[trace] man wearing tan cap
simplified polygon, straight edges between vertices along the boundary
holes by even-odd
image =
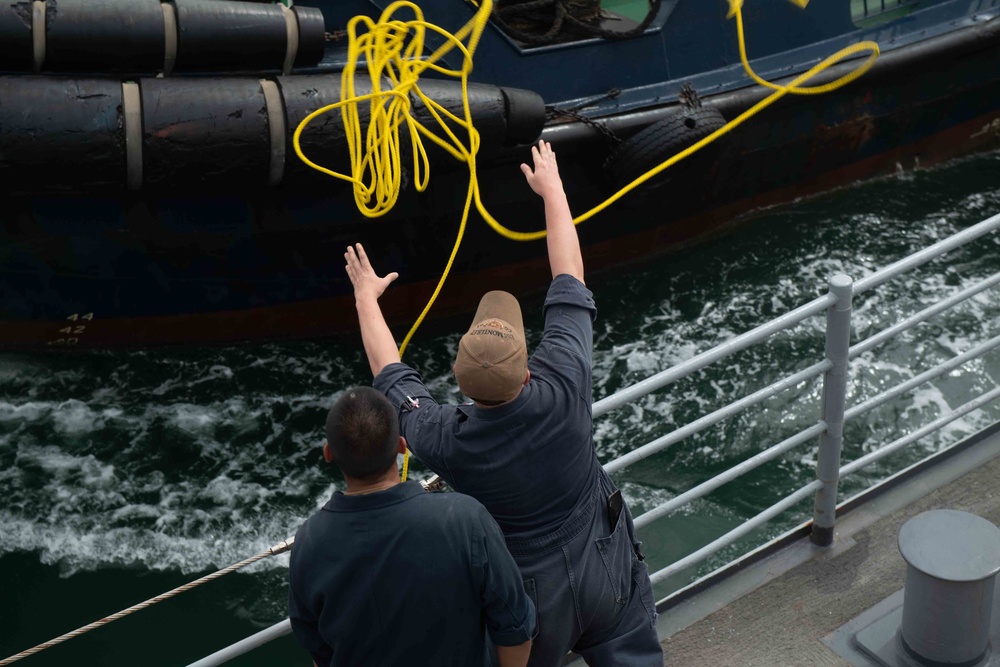
[[[538,634],[531,647],[530,667],[555,667],[571,649],[592,665],[663,666],[663,657],[656,633],[652,588],[629,511],[597,458],[592,441],[592,331],[596,309],[591,292],[586,288],[579,242],[551,146],[542,140],[532,151],[534,168],[520,165],[530,187],[544,200],[549,261],[553,278],[543,306],[545,324],[542,339],[529,359],[519,303],[511,294],[495,290],[484,295],[469,330],[461,339],[453,370],[461,391],[472,401],[461,405],[441,405],[433,399],[416,371],[400,361],[396,345],[376,300],[398,275],[377,276],[360,245],[345,252],[348,274],[354,287],[363,342],[375,379],[372,385],[386,395],[399,412],[401,432],[415,455],[454,489],[479,499],[498,523],[538,611]]]

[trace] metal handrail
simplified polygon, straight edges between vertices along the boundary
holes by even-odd
[[[775,333],[790,329],[809,317],[823,312],[833,304],[833,296],[827,294],[788,313],[695,356],[691,359],[647,378],[598,401],[593,404],[592,414],[595,418],[653,392],[765,339]]]
[[[616,472],[802,382],[836,371],[843,372],[843,360],[854,358],[974,296],[1000,284],[1000,273],[959,291],[848,348],[845,344],[837,359],[828,358],[773,383],[605,464],[606,471]],[[835,442],[834,480],[813,480],[719,538],[651,575],[654,585],[702,561],[745,536],[815,494],[835,493],[838,478],[852,474],[899,450],[955,420],[1000,398],[999,386],[906,435],[845,465],[839,465],[839,442]],[[792,328],[808,318],[831,310],[839,300],[832,291],[792,311],[594,403],[592,412],[595,419],[779,333]],[[833,425],[821,417],[816,423],[647,512],[634,520],[639,529],[816,437],[826,438]],[[852,283],[844,276],[850,297],[865,292],[972,241],[1000,229],[1000,214],[955,234]],[[849,421],[910,390],[1000,346],[999,335],[850,408],[840,405],[844,421]],[[288,619],[193,664],[192,667],[215,667],[264,642],[290,632],[290,627]],[[832,515],[827,528],[832,536]],[[844,422],[836,426],[838,438]]]
[[[775,382],[768,386],[698,419],[626,454],[604,465],[605,470],[611,474],[652,455],[682,440],[747,409],[787,389],[819,376],[832,366],[828,361],[822,361],[796,374]]]
[[[807,441],[819,436],[828,427],[823,421],[814,425],[738,464],[714,477],[643,514],[634,521],[636,528],[640,528],[676,510],[705,495],[726,483],[737,478],[791,450]]]
[[[689,360],[653,375],[594,403],[592,412],[595,418],[653,392],[765,339],[775,333],[789,329],[809,317],[823,312],[833,304],[834,296],[826,294],[788,313],[695,356]],[[870,290],[911,269],[915,268],[993,231],[1000,227],[1000,215],[996,215],[951,236],[856,281],[854,287],[854,295]]]
[[[652,583],[656,584],[685,569],[700,562],[733,543],[778,515],[802,501],[822,486],[822,481],[816,480],[789,495],[746,522],[695,552],[650,575]],[[965,415],[984,406],[1000,397],[1000,386],[990,391],[903,437],[840,468],[840,478],[856,472],[893,453]]]
[[[703,496],[816,436],[827,427],[821,420],[815,425],[752,457],[645,513],[635,520],[636,527],[642,527],[656,519],[666,515]],[[844,419],[852,419],[870,411],[920,385],[953,370],[968,361],[1000,347],[1000,335],[975,347],[845,411]],[[794,386],[803,376],[816,377],[818,369],[830,366],[829,362],[820,362],[800,373],[774,383],[768,387],[711,414],[717,416],[697,429],[689,428],[706,420],[702,418],[635,451],[646,450],[636,461],[666,447],[660,443],[672,444],[681,439],[678,434],[692,434],[733,414],[732,406],[762,394],[773,395],[777,390]],[[940,312],[936,304],[851,348],[852,358],[873,347],[868,341],[877,339],[880,343],[889,339],[881,335],[891,329],[898,333],[926,320],[922,315],[931,311]],[[1000,272],[946,300],[954,305],[1000,282]],[[610,464],[604,467],[610,472],[625,466],[614,467]],[[611,463],[631,458],[631,452]]]
[[[291,633],[290,619],[286,619],[216,652],[187,666],[190,667],[214,667],[233,659],[275,639]]]
[[[933,421],[929,424],[845,466],[839,466],[840,448],[839,439],[832,445],[823,442],[831,426],[821,418],[818,423],[763,451],[643,514],[634,521],[638,529],[700,498],[820,434],[820,457],[832,447],[834,459],[827,467],[837,464],[837,471],[825,483],[821,460],[817,466],[819,479],[806,485],[740,526],[684,558],[654,573],[651,578],[657,583],[705,559],[806,498],[814,490],[817,494],[817,513],[814,517],[814,532],[817,528],[824,489],[832,483],[832,493],[824,522],[831,541],[836,488],[839,479],[879,460],[970,412],[1000,397],[998,388]],[[811,377],[833,368],[834,362],[829,358],[739,400],[612,461],[604,467],[615,472],[739,411],[732,408],[739,403],[744,407],[795,384],[790,380]],[[896,277],[1000,228],[999,214],[904,258],[854,283],[851,296],[876,287]],[[845,422],[869,411],[1000,346],[999,335],[919,374],[848,409],[844,407],[845,397],[839,396],[841,421],[835,435],[839,438]],[[849,348],[844,358],[852,359],[976,295],[1000,284],[1000,272],[937,302]],[[762,339],[775,332],[776,320],[744,334],[742,343]],[[721,359],[729,344],[725,343],[699,355],[686,363],[699,369],[707,365],[693,362],[710,358]],[[665,380],[660,386],[681,377],[676,368],[653,376]],[[836,301],[834,279],[826,302]],[[824,399],[829,399],[830,389],[824,389]],[[816,299],[805,307],[813,306],[823,299]],[[818,539],[813,540],[822,545],[830,543]]]
[[[743,523],[736,528],[698,550],[662,569],[657,571],[650,575],[651,583],[657,584],[693,565],[697,564],[718,551],[734,543],[743,537],[804,500],[822,488],[821,480],[815,480]]]

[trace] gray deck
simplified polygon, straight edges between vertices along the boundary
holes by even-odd
[[[927,510],[945,508],[969,511],[1000,525],[1000,435],[994,433],[855,508],[838,520],[833,547],[815,548],[805,537],[661,613],[658,624],[667,666],[846,666],[874,664],[860,659],[847,659],[829,647],[833,645],[845,651],[847,633],[837,630],[879,603],[899,605],[902,596],[883,602],[903,587],[906,567],[897,549],[897,533],[907,519]],[[994,617],[994,629],[1000,620]]]

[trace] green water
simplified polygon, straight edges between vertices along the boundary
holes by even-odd
[[[325,408],[344,386],[371,380],[357,340],[175,351],[0,356],[0,659],[263,550],[286,537],[338,487],[341,480],[319,464]],[[732,235],[642,270],[594,282],[599,311],[595,337],[595,398],[600,398],[821,295],[831,274],[844,272],[857,278],[1000,211],[1000,154],[987,154],[935,169],[882,180],[758,214]],[[29,665],[179,665],[192,661],[284,618],[288,559],[277,556],[18,663]],[[595,443],[605,462],[818,359],[823,346],[821,317],[595,422]],[[819,386],[810,382],[625,470],[616,478],[637,515],[816,421]],[[815,452],[810,444],[641,531],[654,571],[698,548],[814,478]],[[1000,318],[1000,297],[988,292],[942,318],[852,362],[849,403],[855,403],[897,381],[995,335]],[[1000,375],[1000,358],[991,354],[899,399],[846,428],[844,460],[853,460],[993,386]],[[1000,270],[999,243],[987,238],[855,302],[855,340],[878,331],[942,295]],[[1000,415],[995,408],[971,415],[842,485],[845,498],[895,469],[974,432]],[[407,353],[441,401],[459,398],[449,373],[458,335],[424,336]],[[810,501],[708,562],[657,587],[660,596],[809,518]],[[310,664],[288,637],[231,663],[235,665]],[[529,336],[538,337],[540,314],[526,313]],[[416,462],[413,474],[421,479],[429,474]]]

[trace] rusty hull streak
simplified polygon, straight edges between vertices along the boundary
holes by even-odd
[[[873,115],[866,113],[852,119],[832,126],[826,125],[818,126],[816,132],[821,138],[824,145],[820,150],[827,150],[827,145],[832,145],[847,148],[851,150],[858,150],[868,143],[875,135],[875,120]]]

